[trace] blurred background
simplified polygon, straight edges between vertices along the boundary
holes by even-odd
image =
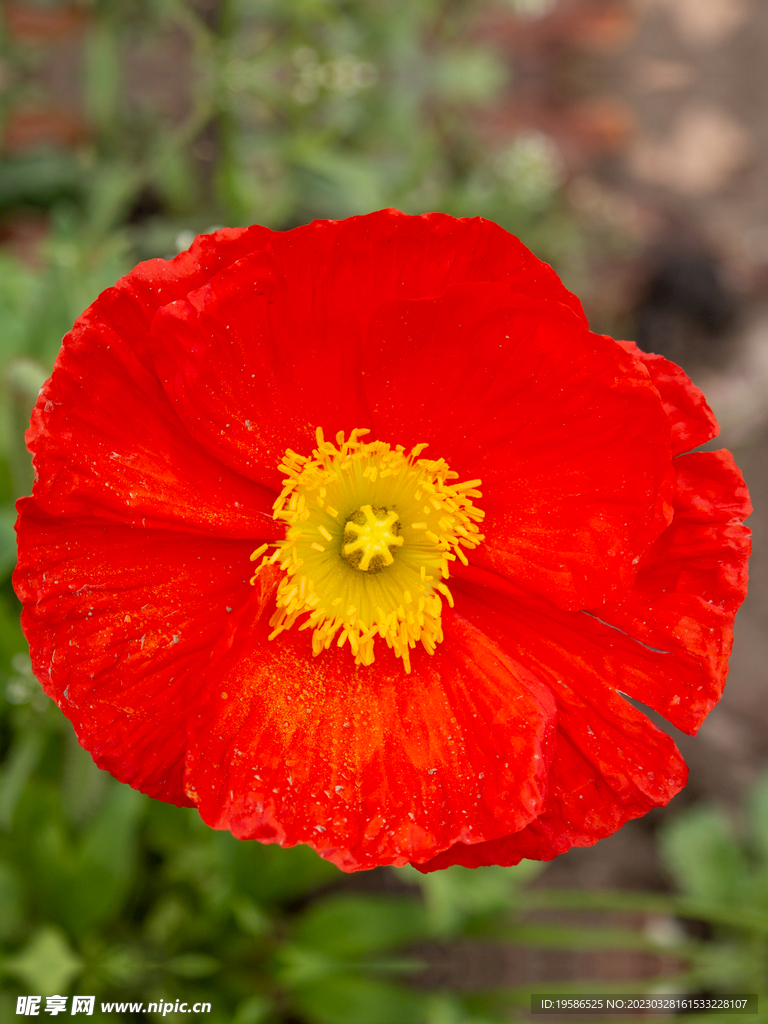
[[[17,995],[96,994],[95,1020],[152,1021],[159,1017],[127,1008],[100,1015],[100,1002],[210,1001],[209,1024],[489,1024],[529,1018],[530,992],[762,992],[768,1009],[768,561],[768,4],[756,0],[9,0],[0,4],[0,781],[0,1021],[15,1019]],[[572,851],[551,864],[420,875],[408,868],[345,876],[304,848],[282,851],[207,830],[191,812],[151,802],[97,770],[32,676],[12,591],[14,499],[32,487],[23,434],[34,399],[73,320],[95,296],[141,259],[175,256],[202,230],[258,222],[286,229],[318,217],[338,218],[386,207],[490,218],[515,233],[583,299],[592,327],[673,358],[703,387],[724,428],[714,447],[732,447],[756,503],[751,592],[739,618],[727,693],[694,741],[671,729],[692,769],[689,787],[673,802],[590,849]]]

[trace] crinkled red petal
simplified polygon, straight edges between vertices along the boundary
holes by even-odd
[[[202,283],[227,261],[261,245],[272,233],[263,228],[241,231],[225,231],[200,239],[193,250],[170,263],[157,259],[141,265],[106,292],[81,316],[65,339],[51,378],[41,391],[27,436],[37,475],[34,493],[39,504],[53,514],[68,516],[96,515],[133,525],[219,533],[226,536],[272,539],[284,532],[271,519],[273,494],[225,468],[190,437],[171,406],[156,375],[147,343],[149,323],[157,308]]]
[[[752,511],[745,485],[728,451],[686,454],[675,459],[678,481],[674,520],[641,562],[635,586],[621,599],[594,612],[569,615],[538,608],[540,630],[568,648],[574,665],[580,672],[587,665],[593,676],[652,707],[680,729],[694,733],[722,693],[731,646],[734,615],[746,595],[750,532],[740,521]],[[579,818],[562,807],[576,789],[573,779],[584,756],[574,752],[573,744],[562,745],[567,722],[560,709],[558,750],[550,776],[550,802],[538,820],[517,834],[476,847],[457,846],[429,864],[429,870],[456,862],[471,866],[493,863],[515,863],[522,858],[549,859],[573,845],[589,845],[658,802],[666,802],[676,790],[644,807],[641,799],[634,807],[614,798],[604,785],[601,800],[596,788],[586,806],[598,805],[602,818],[579,831]],[[522,600],[502,581],[477,569],[458,570],[491,593],[494,588],[507,588],[507,600]],[[513,641],[505,648],[535,673],[535,665],[520,651],[526,637],[517,618],[508,630]],[[673,765],[654,769],[654,776],[673,780],[678,778]],[[635,719],[638,714],[624,702],[619,711]],[[600,719],[592,710],[584,716],[591,724]],[[611,776],[607,766],[599,768],[603,780]],[[649,725],[655,744],[659,744],[658,730]]]
[[[618,344],[640,361],[646,368],[654,385],[659,391],[665,411],[670,421],[672,454],[677,455],[697,447],[717,436],[719,429],[717,421],[700,389],[696,387],[680,367],[659,355],[643,352],[632,341],[619,341]]]
[[[675,459],[678,481],[674,520],[641,562],[635,586],[623,596],[595,611],[595,615],[614,629],[605,632],[616,643],[616,628],[631,638],[629,645],[622,640],[625,670],[619,684],[623,691],[653,708],[684,732],[695,733],[721,695],[725,683],[732,644],[734,615],[746,596],[751,532],[741,522],[752,510],[746,487],[729,451],[693,452]],[[657,657],[658,669],[652,673],[632,671],[636,662],[626,650],[639,642],[662,653]]]
[[[427,872],[456,863],[471,866],[518,863],[521,858],[549,859],[573,846],[590,845],[615,831],[628,820],[646,813],[651,807],[665,804],[684,786],[688,771],[673,741],[619,695],[610,684],[612,653],[581,633],[578,613],[561,612],[520,595],[516,598],[478,585],[483,571],[474,573],[475,584],[454,582],[457,608],[535,676],[548,683],[558,704],[557,749],[550,769],[548,798],[541,814],[526,828],[491,842],[472,846],[460,842],[431,860],[414,865]]]
[[[581,320],[560,303],[538,301],[511,294],[507,285],[477,284],[451,287],[438,299],[391,303],[381,309],[362,354],[360,365],[376,436],[407,446],[428,441],[427,456],[444,457],[460,479],[482,479],[485,542],[470,558],[569,609],[602,603],[608,595],[633,583],[637,561],[669,523],[674,475],[670,469],[669,428],[657,391],[642,368],[613,340],[589,333]],[[440,366],[451,366],[451,373],[439,373]]]
[[[517,833],[472,846],[459,843],[426,862],[412,864],[424,873],[446,868],[457,864],[472,868],[493,865],[513,866],[524,859],[550,860],[573,847],[589,846],[612,834],[629,820],[643,815],[654,806],[667,803],[687,782],[687,768],[671,740],[640,714],[631,709],[638,718],[643,718],[647,734],[644,744],[633,743],[633,748],[649,767],[652,777],[662,761],[668,774],[668,790],[663,800],[649,798],[639,791],[632,794],[633,798],[625,802],[613,790],[593,758],[588,756],[571,742],[565,730],[558,729],[556,754],[550,773],[550,796],[541,815]],[[620,731],[615,737],[617,742],[627,743]]]
[[[34,671],[45,689],[74,723],[80,741],[101,767],[153,797],[179,804],[190,804],[182,785],[187,721],[201,697],[212,648],[224,634],[233,614],[250,598],[250,542],[216,539],[158,530],[144,531],[91,517],[63,521],[44,512],[32,497],[19,501],[19,561],[13,581],[23,605],[22,624],[29,642]]]
[[[264,486],[279,492],[283,475],[277,468],[287,448],[307,454],[316,446],[315,429],[324,425],[329,436],[369,425],[369,416],[360,380],[357,340],[339,310],[328,309],[321,292],[304,298],[293,293],[296,285],[275,274],[273,254],[268,249],[222,272],[205,287],[159,311],[153,325],[157,370],[170,400],[189,433],[217,460]]]
[[[166,306],[153,323],[153,352],[158,373],[183,423],[207,450],[242,474],[276,489],[281,485],[277,465],[287,447],[306,453],[314,447],[316,426],[322,426],[329,438],[357,427],[374,427],[383,441],[409,444],[398,436],[386,437],[371,420],[366,397],[371,370],[363,364],[371,322],[383,302],[441,294],[456,283],[471,281],[511,281],[516,292],[566,305],[577,322],[584,323],[580,303],[561,284],[550,267],[536,259],[518,240],[494,224],[478,218],[458,220],[438,213],[411,218],[392,209],[340,222],[321,221],[273,236],[268,246],[224,270],[185,299]],[[450,417],[435,403],[432,430]],[[392,388],[387,400],[406,403],[411,397]]]
[[[550,692],[471,624],[453,616],[445,621],[445,639],[434,655],[415,658],[413,674],[405,677],[401,662],[381,644],[373,667],[354,666],[349,651],[335,647],[312,659],[309,634],[293,629],[269,642],[269,604],[260,592],[243,611],[211,663],[211,681],[191,726],[186,778],[187,791],[208,825],[231,830],[236,837],[290,845],[304,842],[346,871],[427,858],[459,840],[473,844],[521,828],[539,814],[544,802],[555,706]]]

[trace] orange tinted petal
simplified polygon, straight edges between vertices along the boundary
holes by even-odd
[[[354,666],[348,650],[333,648],[312,659],[308,634],[292,630],[271,641],[260,597],[244,610],[211,668],[212,680],[191,728],[185,787],[206,822],[215,827],[229,829],[238,837],[290,845],[305,842],[346,871],[425,858],[461,839],[472,844],[523,827],[539,813],[544,800],[555,706],[550,693],[470,624],[456,617],[446,624],[446,638],[433,657],[416,650],[411,675],[404,676],[400,662],[385,647],[372,667]]]
[[[669,801],[687,782],[687,769],[672,740],[633,708],[619,710],[621,720],[634,719],[640,729],[616,729],[612,741],[631,747],[632,752],[648,770],[648,787],[623,788],[617,792],[611,784],[615,777],[615,769],[600,756],[592,756],[570,739],[568,722],[557,732],[557,750],[550,771],[549,797],[541,814],[526,827],[513,834],[472,846],[460,842],[429,861],[413,864],[421,871],[428,872],[459,864],[469,867],[518,864],[522,859],[550,860],[573,847],[589,846],[612,834],[628,821],[644,814],[653,807]],[[654,780],[663,771],[666,781],[665,798],[660,802]]]
[[[512,657],[550,687],[558,708],[557,746],[550,771],[548,797],[542,813],[524,829],[489,843],[470,846],[460,843],[433,860],[415,866],[429,871],[459,863],[471,866],[494,863],[516,863],[524,857],[547,860],[573,846],[590,845],[657,805],[664,805],[684,786],[688,771],[673,741],[624,699],[608,682],[619,667],[609,645],[601,646],[580,633],[580,615],[551,609],[551,617],[543,603],[529,607],[500,593],[455,583],[457,609],[479,625]]]

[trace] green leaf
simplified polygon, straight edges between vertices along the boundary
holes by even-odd
[[[74,836],[61,815],[43,818],[30,845],[34,870],[34,893],[41,911],[54,918],[76,934],[81,934],[104,923],[118,914],[134,883],[136,860],[136,832],[139,816],[146,802],[145,798],[129,787],[113,783],[98,813],[80,839]]]
[[[518,904],[517,894],[521,886],[538,875],[543,868],[543,863],[532,861],[522,861],[519,865],[512,867],[488,867],[473,869],[457,866],[424,875],[412,868],[403,868],[398,873],[419,885],[424,895],[431,930],[436,934],[445,935],[461,930],[469,918],[508,911]]]
[[[24,441],[25,432],[40,389],[48,376],[47,370],[35,360],[18,356],[10,361],[4,371],[4,390],[9,414],[10,434],[7,447],[13,488],[15,498],[31,492],[34,475],[31,458]]]
[[[103,162],[93,177],[87,200],[87,231],[101,237],[115,229],[141,184],[141,179],[138,169],[125,162],[116,161],[109,163]],[[77,255],[82,258],[84,252]]]
[[[765,989],[765,947],[737,941],[718,941],[701,944],[692,965],[692,976],[703,990],[718,992],[747,992]]]
[[[83,172],[76,159],[68,153],[60,152],[26,156],[13,159],[4,159],[0,164],[0,207],[11,207],[26,204],[47,205],[58,199],[80,197],[83,189]]]
[[[468,1013],[462,1000],[445,994],[429,995],[427,1002],[425,1024],[503,1024],[497,1019],[493,1020],[485,1016],[479,1017],[472,1013]]]
[[[20,734],[16,737],[9,756],[0,773],[0,829],[10,829],[17,803],[41,756],[44,739],[42,732],[31,731],[24,734]]]
[[[169,205],[176,210],[194,210],[196,194],[195,182],[190,155],[173,146],[166,146],[156,156],[153,163],[153,183]]]
[[[91,875],[92,884],[99,886],[91,899],[92,905],[90,916],[93,921],[102,920],[117,911],[132,887],[136,860],[136,833],[139,820],[146,803],[146,798],[126,785],[119,784],[112,787],[102,808],[84,838],[82,849],[82,862],[84,870]]]
[[[0,591],[0,680],[7,679],[8,670],[14,668],[13,659],[22,656],[28,658],[25,653],[28,649],[26,641],[21,630],[16,597]],[[39,684],[35,679],[36,689],[30,693],[42,693]],[[28,689],[24,680],[24,690]]]
[[[321,149],[301,154],[297,161],[304,170],[311,173],[304,184],[315,193],[315,201],[321,205],[337,211],[343,210],[345,215],[364,214],[385,206],[385,198],[377,172],[371,161],[365,161],[353,154]]]
[[[119,36],[105,19],[94,21],[86,41],[85,54],[85,98],[89,116],[93,123],[106,133],[114,131],[118,123],[120,96],[120,76],[122,64],[118,50]]]
[[[18,874],[7,864],[0,862],[0,940],[6,940],[13,937],[23,922],[22,895],[22,886]]]
[[[236,897],[232,902],[232,909],[238,925],[243,932],[254,937],[260,938],[268,934],[272,927],[272,922],[269,916],[252,901],[246,897]]]
[[[26,322],[35,294],[39,290],[38,275],[19,260],[4,251],[0,256],[0,362],[4,364],[11,358],[18,355],[23,351],[25,339]]]
[[[503,929],[501,935],[505,941],[518,945],[538,948],[569,949],[645,949],[654,948],[654,943],[645,933],[634,928],[622,927],[590,927],[546,924],[522,924]]]
[[[4,578],[13,568],[16,563],[16,541],[15,524],[17,513],[13,503],[0,506],[0,579]]]
[[[438,91],[444,96],[453,100],[475,103],[489,101],[503,86],[507,77],[506,69],[498,57],[486,48],[466,49],[443,50],[435,64],[434,71],[434,81]]]
[[[106,798],[93,824],[86,832],[83,847],[83,855],[94,867],[106,868],[113,876],[124,875],[129,871],[133,860],[134,839],[138,820],[144,808],[147,798],[124,783],[111,786]]]
[[[291,943],[282,943],[276,953],[277,975],[281,985],[289,989],[312,983],[338,973],[348,968],[348,964],[339,961],[323,952]]]
[[[132,985],[141,980],[155,966],[147,961],[142,949],[136,946],[122,945],[109,949],[99,957],[98,966],[99,973],[111,984],[123,988],[127,985]]]
[[[315,1024],[424,1024],[426,1017],[426,999],[422,994],[394,985],[349,974],[331,977],[293,992],[293,999],[303,1017]]]
[[[360,956],[404,945],[428,934],[428,922],[422,906],[413,898],[339,895],[326,897],[313,904],[299,917],[293,932],[294,943],[322,951],[329,956],[343,958]]]
[[[735,840],[727,820],[720,810],[710,807],[698,807],[674,818],[662,829],[660,840],[662,857],[680,889],[689,896],[713,903],[731,903],[740,901],[745,892],[748,870],[744,855]]]
[[[143,931],[147,939],[154,944],[171,950],[188,932],[193,913],[185,901],[175,894],[162,894],[144,920]]]
[[[71,982],[82,971],[83,963],[73,952],[65,936],[56,928],[46,926],[37,931],[27,946],[20,954],[5,961],[2,965],[3,971],[22,980],[31,991],[43,995],[66,992]]]
[[[748,799],[748,810],[752,836],[755,847],[763,863],[764,867],[768,868],[768,775],[765,775],[753,788]]]
[[[200,953],[187,953],[175,957],[167,962],[166,967],[173,974],[186,978],[198,978],[207,977],[219,971],[222,965],[216,958]]]
[[[232,881],[240,891],[249,895],[258,903],[268,905],[279,902],[285,902],[308,893],[322,885],[339,878],[339,869],[329,862],[321,858],[308,846],[297,846],[286,849],[273,845],[265,845],[250,841],[238,841],[229,836],[221,835],[221,840],[231,854],[230,869]]]
[[[79,744],[74,730],[68,729],[66,733],[61,785],[61,806],[71,822],[77,825],[81,824],[91,817],[103,799],[110,780],[109,774],[97,767],[89,753]]]
[[[238,1004],[232,1024],[259,1024],[273,1017],[274,1013],[273,1003],[265,997],[260,995],[253,995],[243,1000]]]

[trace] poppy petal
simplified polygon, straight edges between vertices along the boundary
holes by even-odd
[[[550,266],[537,258],[513,235],[484,218],[454,218],[441,212],[412,216],[390,209],[340,221],[320,221],[272,236],[269,246],[281,274],[292,284],[297,301],[321,296],[321,302],[339,313],[344,324],[353,321],[365,328],[384,301],[437,296],[453,285],[469,282],[508,282],[515,291],[536,299],[551,299],[567,306],[586,324],[580,300],[566,289]]]
[[[746,567],[750,549],[750,531],[740,523],[752,510],[743,480],[728,451],[683,454],[674,461],[678,480],[674,520],[642,561],[635,585],[620,601],[602,607],[597,615],[571,616],[570,645],[575,664],[594,666],[597,674],[632,697],[655,709],[678,728],[693,734],[721,695],[727,672],[735,613],[746,595]],[[565,716],[559,708],[558,751],[551,769],[549,806],[538,819],[520,833],[471,849],[460,846],[441,855],[428,870],[459,862],[470,867],[488,863],[515,863],[524,856],[547,860],[573,845],[586,845],[614,831],[627,819],[645,813],[641,803],[630,809],[612,797],[602,801],[600,818],[607,831],[574,828],[574,814],[562,810],[563,801],[572,801],[574,771],[578,773],[578,755],[573,748]],[[672,766],[649,774],[674,780],[681,777]],[[555,630],[561,642],[569,640],[565,614]],[[661,740],[655,727],[648,724],[658,745],[674,749],[671,740]],[[511,631],[519,644],[526,644],[518,621]],[[640,714],[626,704],[618,706],[623,716],[635,717]],[[516,658],[533,667],[515,644]],[[602,765],[599,776],[605,780],[611,773]],[[583,715],[584,720],[594,721],[594,711]]]
[[[561,304],[512,295],[506,285],[474,284],[451,287],[438,299],[392,303],[381,309],[362,354],[361,367],[376,437],[409,445],[428,441],[430,457],[443,457],[462,479],[482,479],[485,543],[471,558],[569,609],[597,605],[619,588],[632,585],[637,561],[670,521],[673,477],[669,464],[669,422],[647,373],[613,340],[590,333],[579,318]],[[451,365],[451,374],[434,374],[439,364]]]
[[[189,436],[167,400],[154,371],[147,345],[149,322],[158,305],[199,284],[224,257],[217,250],[234,257],[242,249],[247,236],[253,244],[263,242],[263,232],[224,232],[221,246],[214,235],[199,242],[196,252],[186,253],[177,261],[154,260],[141,265],[106,292],[81,316],[65,339],[52,377],[42,388],[27,435],[27,444],[33,455],[37,478],[34,494],[39,504],[55,515],[98,516],[136,525],[206,532],[214,530],[224,535],[272,540],[283,532],[271,519],[273,494],[226,469]]]
[[[24,605],[22,624],[29,643],[34,670],[47,692],[74,723],[80,741],[99,766],[151,796],[179,804],[190,804],[182,785],[187,719],[200,694],[212,648],[222,636],[231,617],[253,593],[249,584],[251,543],[202,537],[159,530],[142,532],[139,539],[135,528],[91,517],[63,521],[44,512],[32,497],[19,499],[19,562],[14,577],[15,588]]]
[[[674,462],[677,473],[677,492],[673,522],[641,561],[634,588],[594,613],[604,622],[623,633],[646,647],[664,651],[657,672],[632,672],[633,660],[624,649],[620,689],[651,707],[680,729],[694,735],[723,692],[732,644],[734,617],[747,592],[747,564],[751,548],[751,531],[741,523],[752,511],[746,486],[730,452],[723,450],[715,452],[695,452],[679,456]]]
[[[659,803],[667,803],[687,782],[687,768],[671,739],[633,708],[629,708],[631,717],[643,720],[644,742],[632,735],[632,751],[648,765],[650,778],[657,774],[662,761],[668,776],[668,788],[663,801],[636,790],[625,795],[624,799],[615,792],[601,773],[600,763],[573,744],[565,731],[558,728],[556,753],[550,772],[550,795],[542,814],[519,832],[472,846],[460,842],[430,860],[412,865],[425,873],[458,864],[468,867],[517,864],[523,859],[550,860],[571,848],[589,846],[612,834],[628,821],[644,814]],[[619,731],[613,738],[626,746],[627,737]]]
[[[521,828],[538,815],[544,801],[554,719],[552,694],[468,622],[454,617],[436,654],[414,657],[414,672],[404,677],[399,661],[385,648],[372,666],[353,666],[348,652],[335,646],[312,660],[308,635],[292,630],[269,642],[263,597],[257,595],[243,611],[211,664],[211,682],[191,727],[185,786],[206,823],[231,830],[236,837],[290,846],[302,841],[346,871],[425,858],[461,839],[473,843]]]
[[[747,564],[751,548],[751,531],[741,523],[752,510],[744,480],[728,451],[686,453],[673,461],[677,476],[674,520],[639,563],[635,585],[618,599],[574,615],[539,606],[543,630],[555,633],[598,668],[607,683],[654,709],[680,730],[694,734],[723,691],[732,643],[734,617],[747,592]],[[504,593],[533,610],[534,601],[499,576],[476,567],[455,567],[454,573],[488,590]]]
[[[719,429],[717,421],[700,389],[696,387],[680,367],[659,355],[642,351],[632,341],[619,341],[618,344],[640,361],[648,371],[652,382],[659,392],[671,426],[672,433],[671,444],[673,456],[686,452],[703,444],[717,436]]]
[[[178,413],[190,432],[213,454],[240,473],[276,489],[281,481],[276,467],[287,447],[301,452],[313,448],[316,427],[321,425],[329,436],[371,425],[359,360],[367,346],[370,321],[383,302],[405,297],[440,294],[456,282],[514,280],[514,290],[563,303],[582,324],[584,319],[579,301],[563,287],[550,267],[535,258],[515,237],[480,218],[458,220],[438,213],[412,218],[390,209],[340,222],[319,221],[273,236],[268,246],[223,270],[198,291],[164,308],[153,324],[155,367]],[[389,398],[400,403],[410,396],[393,392]],[[408,443],[393,434],[392,443]]]
[[[579,614],[553,611],[559,627],[553,631],[544,606],[533,608],[512,600],[509,596],[481,589],[477,584],[454,583],[457,608],[538,678],[547,681],[558,704],[557,748],[550,771],[550,787],[546,805],[538,819],[519,832],[473,848],[460,843],[430,861],[415,865],[422,870],[433,870],[457,863],[473,866],[489,863],[516,863],[524,857],[548,859],[575,845],[590,845],[654,806],[666,804],[685,784],[688,771],[673,741],[623,698],[603,677],[612,654],[579,635]],[[568,619],[574,620],[572,632],[564,625]]]
[[[307,303],[298,303],[290,285],[276,271],[269,251],[242,260],[216,276],[207,286],[162,309],[155,318],[152,329],[157,370],[172,404],[192,436],[218,460],[272,490],[280,491],[282,474],[277,467],[287,448],[305,452],[314,448],[316,427],[323,424],[330,434],[365,427],[370,419],[359,381],[358,357],[352,336],[339,316],[322,301],[322,293]]]

